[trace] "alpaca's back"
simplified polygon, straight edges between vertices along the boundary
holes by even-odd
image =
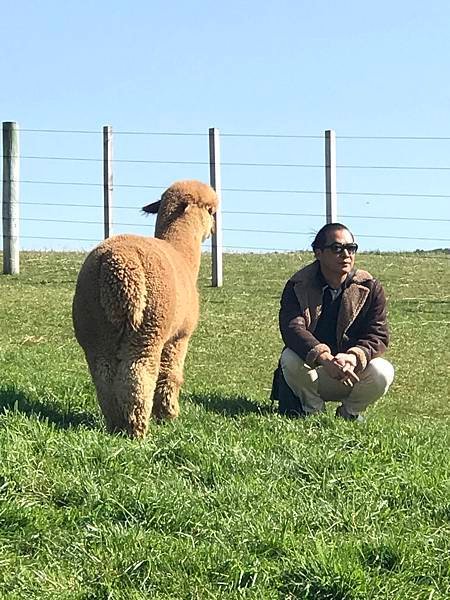
[[[95,248],[88,256],[79,273],[73,307],[74,322],[77,339],[85,351],[96,348],[110,347],[112,340],[118,341],[125,330],[148,335],[157,335],[166,339],[177,334],[179,330],[193,329],[198,319],[198,297],[195,280],[184,262],[183,257],[164,240],[127,235],[110,238]]]

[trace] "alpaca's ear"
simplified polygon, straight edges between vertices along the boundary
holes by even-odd
[[[161,204],[161,200],[157,201],[143,207],[142,211],[149,214],[157,214]]]
[[[183,211],[184,213],[188,212],[191,208],[192,205],[188,203],[184,205],[184,211]]]

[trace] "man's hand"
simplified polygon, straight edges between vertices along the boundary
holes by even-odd
[[[343,366],[335,361],[335,357],[329,353],[325,353],[319,358],[319,363],[324,369],[329,376],[334,379],[341,380],[345,375],[343,372]]]
[[[356,356],[350,353],[338,353],[334,358],[334,362],[340,366],[342,375],[341,380],[345,385],[353,386],[357,382],[359,381],[359,377],[353,372],[357,364]]]
[[[320,357],[320,364],[331,378],[339,380],[345,385],[352,387],[355,383],[359,381],[359,377],[354,373],[354,369],[357,363],[355,355],[350,354],[340,353],[335,356],[331,354],[327,353]]]
[[[343,367],[347,365],[352,367],[355,368],[357,364],[357,359],[355,355],[354,354],[346,353],[339,353],[334,356],[334,361]]]

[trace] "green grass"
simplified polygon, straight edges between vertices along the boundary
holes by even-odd
[[[202,298],[202,318],[189,350],[179,420],[165,425],[152,424],[147,439],[140,442],[106,434],[83,356],[72,335],[70,309],[76,276],[83,258],[80,254],[23,253],[21,276],[0,278],[0,599],[132,599],[225,598],[348,600],[366,599],[443,600],[450,597],[449,379],[450,269],[446,255],[361,254],[357,264],[378,276],[388,293],[392,342],[388,356],[396,368],[396,379],[388,395],[368,412],[368,422],[362,427],[334,420],[332,412],[303,421],[286,420],[271,412],[268,395],[281,344],[277,325],[279,298],[286,278],[311,258],[307,254],[226,255],[223,289],[209,288],[210,259],[204,256],[199,285]]]

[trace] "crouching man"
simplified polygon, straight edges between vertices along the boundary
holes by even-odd
[[[362,412],[386,393],[394,378],[394,367],[381,356],[387,348],[389,338],[386,317],[386,301],[382,285],[367,272],[354,267],[355,257],[358,247],[351,232],[341,223],[332,223],[324,226],[317,234],[312,246],[316,260],[293,275],[286,284],[282,295],[279,317],[280,330],[285,346],[275,373],[271,398],[279,401],[279,412],[291,416],[306,416],[324,411],[326,401],[339,401],[335,416],[352,421],[363,421]]]

